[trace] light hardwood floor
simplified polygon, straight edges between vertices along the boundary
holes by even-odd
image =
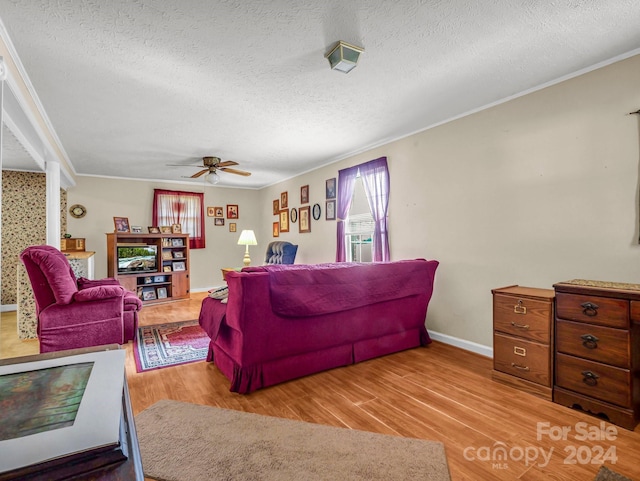
[[[492,381],[490,359],[434,341],[429,347],[414,349],[292,381],[245,395],[229,393],[229,382],[213,364],[202,362],[136,374],[131,342],[127,347],[127,375],[134,412],[138,413],[161,399],[171,399],[328,425],[374,432],[440,441],[444,443],[453,480],[592,480],[600,466],[594,462],[606,457],[605,465],[635,480],[640,480],[640,427],[630,431],[605,423],[606,432],[601,431],[598,419],[522,392]],[[197,318],[203,294],[193,294],[191,300],[142,308],[140,323],[146,325]],[[0,356],[8,352],[19,355],[37,352],[37,343],[11,341],[7,335],[11,323],[10,314],[3,314],[0,329]],[[506,449],[506,460],[484,460],[500,452],[500,448]]]

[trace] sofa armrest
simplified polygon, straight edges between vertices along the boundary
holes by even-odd
[[[122,298],[125,292],[124,288],[118,285],[105,285],[103,286],[89,287],[76,292],[73,297],[74,302],[90,302],[99,300],[119,297]]]

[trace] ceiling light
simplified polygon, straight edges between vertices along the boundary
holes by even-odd
[[[206,182],[211,183],[209,184],[215,185],[219,182],[220,178],[218,174],[215,172],[209,172],[205,177]]]
[[[356,67],[360,55],[364,50],[364,48],[351,45],[340,40],[325,56],[329,61],[332,69],[345,73],[349,72]]]

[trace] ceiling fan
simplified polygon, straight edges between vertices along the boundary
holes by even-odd
[[[230,166],[240,165],[234,161],[222,161],[219,157],[209,156],[203,158],[203,169],[188,177],[191,178],[197,178],[203,175],[207,174],[205,178],[208,182],[215,184],[219,181],[219,177],[216,171],[221,171],[244,176],[250,176],[252,173],[232,168]]]

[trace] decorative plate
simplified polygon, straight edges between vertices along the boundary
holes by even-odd
[[[312,214],[314,220],[319,220],[321,216],[321,206],[317,203],[313,205]]]
[[[292,208],[290,214],[290,220],[293,224],[294,223],[297,221],[298,216],[298,212],[296,208]]]
[[[74,204],[76,205],[72,205],[69,209],[70,214],[75,218],[81,218],[85,216],[86,214],[86,208],[83,206],[79,204]]]

